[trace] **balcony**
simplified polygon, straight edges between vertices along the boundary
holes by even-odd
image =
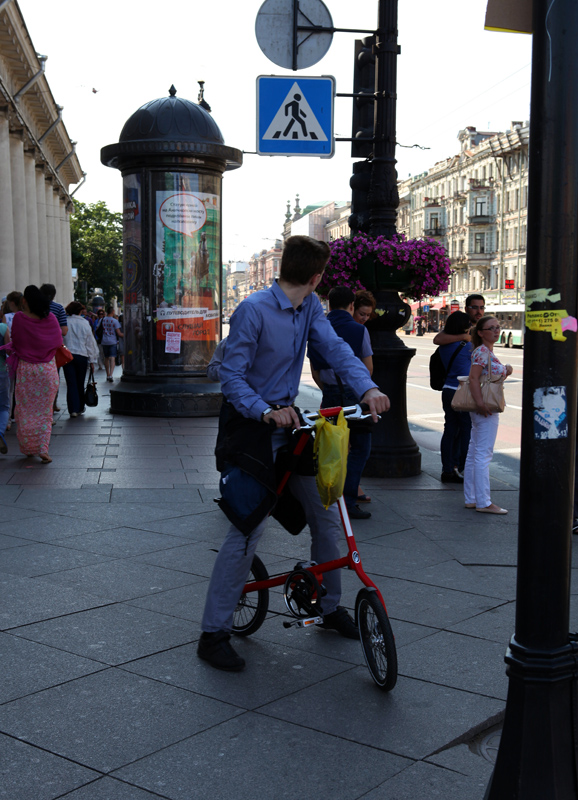
[[[469,181],[469,186],[470,190],[481,189],[485,189],[490,188],[493,184],[493,178],[486,179],[482,179],[470,178]]]
[[[469,225],[483,225],[490,224],[493,220],[492,216],[488,215],[477,215],[475,214],[469,217]]]
[[[440,237],[445,235],[445,228],[439,227],[424,229],[423,235],[429,237]]]

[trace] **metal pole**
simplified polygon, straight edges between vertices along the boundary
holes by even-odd
[[[374,152],[368,201],[370,213],[370,232],[372,236],[384,235],[392,239],[396,232],[397,209],[399,205],[395,152],[396,143],[397,57],[399,50],[397,36],[398,0],[378,0],[378,26],[376,46],[376,96],[374,112]]]
[[[504,727],[494,773],[486,794],[486,800],[576,800],[578,796],[578,696],[577,679],[578,649],[569,634],[570,559],[576,413],[577,333],[568,330],[556,339],[546,330],[527,330],[525,335],[516,627],[506,657],[509,686]],[[578,109],[574,101],[578,87],[578,4],[573,0],[534,0],[534,30],[531,109],[526,308],[539,313],[546,328],[552,311],[565,310],[571,317],[577,317],[578,257],[577,228],[578,211]],[[533,324],[527,312],[526,325]]]

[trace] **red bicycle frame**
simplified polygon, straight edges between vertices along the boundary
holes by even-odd
[[[347,555],[331,561],[309,566],[304,569],[315,575],[319,583],[322,583],[323,573],[345,568],[353,570],[361,581],[367,587],[374,588],[383,606],[387,611],[383,597],[379,589],[371,579],[365,573],[357,547],[346,505],[342,495],[337,502],[343,527],[345,532],[348,549]],[[243,594],[284,585],[291,572],[273,576],[266,580],[248,582],[243,589]],[[312,432],[312,427],[302,431],[293,453],[296,457],[301,455]],[[292,470],[290,467],[283,476],[277,488],[277,494],[280,496],[292,474]],[[324,417],[333,417],[338,415],[342,408],[336,408],[322,409],[318,412]]]

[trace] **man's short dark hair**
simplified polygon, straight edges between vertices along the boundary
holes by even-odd
[[[468,308],[473,300],[477,300],[482,301],[485,307],[485,298],[480,294],[471,294],[466,298],[465,302],[465,306]]]
[[[354,302],[355,296],[354,292],[349,287],[339,286],[331,289],[328,294],[328,299],[330,310],[342,309],[346,309]]]
[[[330,255],[330,249],[327,243],[304,235],[296,235],[288,238],[285,242],[282,255],[280,274],[281,279],[293,285],[306,285],[315,275],[323,273]]]
[[[109,306],[107,309],[107,314],[115,313],[114,312],[114,308],[113,306]]]
[[[54,285],[49,283],[45,283],[40,287],[40,291],[47,296],[50,301],[53,301],[56,294],[56,289]]]

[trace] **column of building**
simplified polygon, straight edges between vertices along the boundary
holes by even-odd
[[[26,214],[28,238],[28,282],[35,285],[40,285],[39,245],[39,235],[36,180],[36,168],[35,153],[33,149],[25,151],[24,156],[24,166],[26,197]]]
[[[14,261],[14,229],[12,207],[12,186],[11,171],[9,123],[7,117],[0,113],[0,292],[2,297],[15,286]]]
[[[22,135],[18,132],[10,134],[10,160],[12,184],[12,210],[14,234],[14,262],[15,284],[9,287],[7,291],[28,285],[29,281],[28,242],[28,233],[26,207],[26,192],[24,168],[24,149]]]

